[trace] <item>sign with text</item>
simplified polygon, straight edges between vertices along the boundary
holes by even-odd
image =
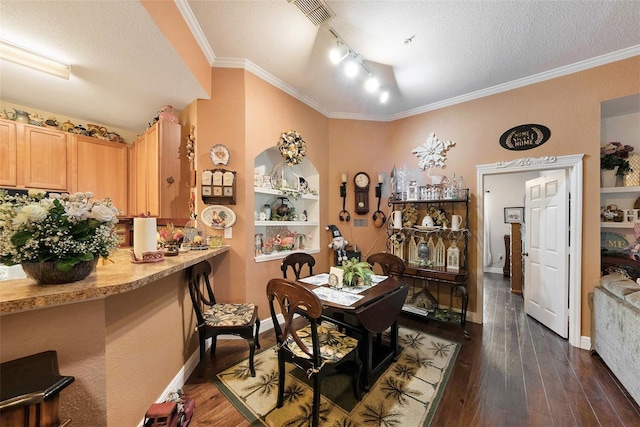
[[[537,124],[524,124],[511,128],[500,136],[500,145],[504,148],[513,151],[519,151],[533,149],[545,143],[550,137],[551,133],[549,129],[545,126]]]

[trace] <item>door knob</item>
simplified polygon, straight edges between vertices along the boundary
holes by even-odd
[[[527,256],[530,255],[526,252],[522,253],[523,256]]]

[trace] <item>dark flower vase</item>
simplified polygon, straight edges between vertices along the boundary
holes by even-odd
[[[98,259],[97,257],[90,261],[82,261],[73,266],[70,270],[65,272],[57,269],[54,262],[30,263],[22,263],[21,265],[26,274],[35,281],[40,284],[60,284],[69,283],[81,280],[87,277],[95,269]]]

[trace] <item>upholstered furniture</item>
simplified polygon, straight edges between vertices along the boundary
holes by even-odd
[[[611,274],[602,277],[594,292],[594,307],[593,320],[595,324],[594,330],[595,350],[605,363],[636,402],[640,404],[640,285],[631,279],[619,274]]]
[[[353,388],[356,399],[360,399],[360,387],[359,380],[362,368],[362,364],[358,355],[358,340],[342,333],[335,329],[320,325],[319,321],[323,310],[320,300],[316,294],[297,283],[284,279],[276,278],[270,280],[267,285],[267,294],[278,347],[278,363],[279,375],[277,407],[282,407],[284,403],[285,379],[286,375],[285,362],[291,363],[304,372],[313,382],[313,390],[312,423],[314,427],[319,425],[321,382],[326,375],[346,362],[352,362]],[[306,323],[299,326],[299,318],[294,322],[295,313],[306,319]],[[283,327],[279,323],[276,308],[280,311],[284,319]]]
[[[306,265],[309,271],[308,277],[309,276],[313,275],[313,267],[315,264],[315,259],[309,254],[301,252],[297,252],[291,254],[284,258],[281,264],[281,270],[285,279],[287,278],[287,270],[292,268],[296,280],[299,280],[301,276],[303,268]]]
[[[215,354],[217,335],[239,335],[247,340],[250,352],[249,359],[251,376],[255,377],[254,356],[256,348],[260,348],[259,341],[259,333],[260,321],[258,317],[258,307],[251,303],[233,304],[227,304],[217,303],[209,280],[211,265],[205,261],[194,265],[191,269],[189,285],[189,290],[197,321],[196,328],[199,334],[200,362],[200,376],[203,375],[204,366],[202,362],[206,350],[205,343],[208,338],[212,338],[211,351],[211,357]]]

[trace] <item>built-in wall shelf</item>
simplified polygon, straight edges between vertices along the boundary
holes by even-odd
[[[290,254],[298,252],[306,253],[311,254],[320,252],[320,249],[304,249],[306,250],[301,250],[275,251],[270,254],[266,255],[260,255],[254,257],[255,262],[261,262],[284,258]]]

